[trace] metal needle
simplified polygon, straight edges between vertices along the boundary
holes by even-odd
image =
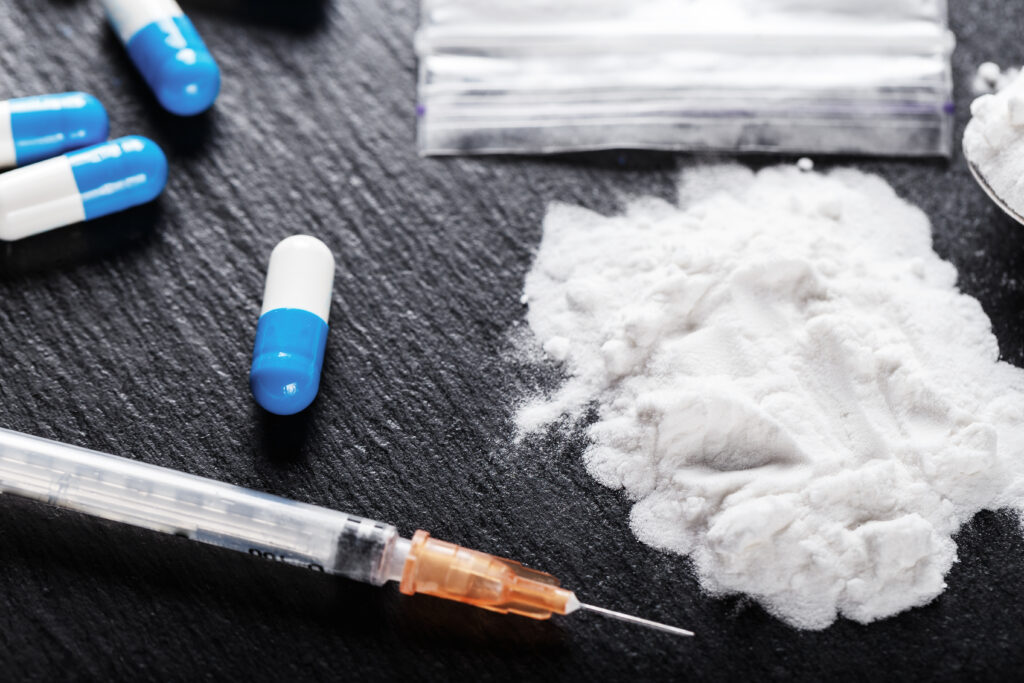
[[[695,636],[693,632],[678,627],[672,626],[646,619],[631,615],[584,603],[580,603],[580,608],[595,612],[608,617],[658,630],[680,636]]]

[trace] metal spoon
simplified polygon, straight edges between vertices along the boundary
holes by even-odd
[[[968,161],[968,166],[975,180],[998,207],[1002,209],[1005,213],[1019,223],[1024,224],[1024,215],[1022,215],[1009,206],[990,186],[974,163]]]

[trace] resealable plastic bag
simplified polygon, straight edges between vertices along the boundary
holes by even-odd
[[[948,27],[945,0],[425,0],[415,46],[420,58],[418,133],[421,154],[544,153],[610,148],[866,154],[909,156],[950,156],[952,141],[952,86],[950,56],[954,42]]]

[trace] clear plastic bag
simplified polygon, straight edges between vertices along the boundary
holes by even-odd
[[[948,26],[945,0],[532,0],[423,0],[417,51],[420,57],[419,144],[421,154],[544,153],[614,148],[867,154],[909,156],[950,156],[952,140],[952,86],[950,56],[954,42]]]

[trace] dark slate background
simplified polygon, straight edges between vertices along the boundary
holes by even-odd
[[[168,189],[157,204],[0,248],[0,425],[392,522],[406,534],[423,527],[441,538],[515,558],[557,575],[588,601],[694,628],[699,637],[687,642],[587,615],[537,623],[330,578],[13,499],[0,500],[0,679],[70,679],[461,679],[878,678],[1001,678],[1019,672],[1024,659],[1024,545],[1009,512],[982,513],[959,534],[960,557],[944,594],[930,605],[867,627],[843,620],[824,632],[795,632],[743,598],[714,599],[702,595],[684,559],[642,546],[630,535],[626,497],[592,482],[581,466],[582,438],[551,433],[513,446],[511,420],[517,399],[558,382],[558,369],[517,356],[512,340],[523,335],[525,310],[518,300],[547,202],[558,199],[613,213],[627,194],[648,193],[672,198],[676,156],[631,151],[543,158],[419,159],[414,144],[416,2],[412,0],[182,0],[225,71],[224,91],[213,113],[194,120],[179,120],[159,110],[91,0],[0,0],[0,98],[74,89],[95,93],[112,113],[112,134],[148,134],[165,147],[172,165]],[[248,395],[247,374],[267,255],[277,241],[298,231],[316,234],[330,245],[339,260],[322,392],[304,416],[278,420],[260,413]],[[950,162],[838,160],[880,173],[932,217],[937,251],[959,267],[964,291],[978,298],[990,316],[1006,360],[1024,364],[1024,231],[1005,220],[971,182],[961,157]],[[972,71],[983,60],[1024,63],[1024,4],[1014,0],[953,0],[958,138],[967,117]]]

